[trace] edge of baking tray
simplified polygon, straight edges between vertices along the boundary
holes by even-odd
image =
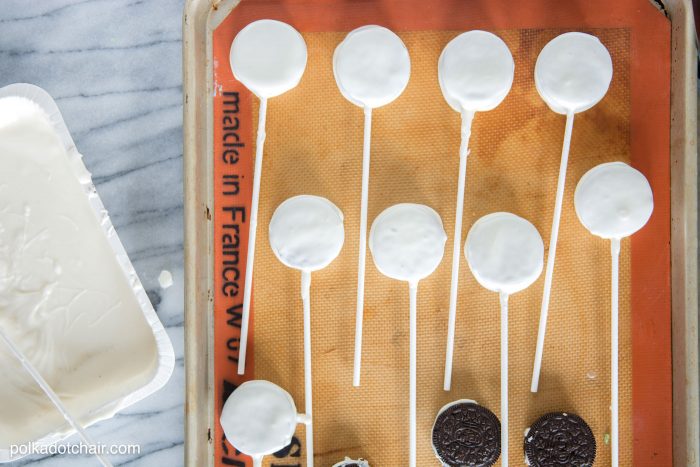
[[[208,74],[211,54],[210,32],[240,0],[187,0],[183,16],[183,50],[185,247],[185,328],[186,394],[185,465],[213,466],[213,440],[211,436],[213,417],[211,347],[212,343],[210,326],[213,310],[211,259],[212,234],[211,229],[212,184],[211,137],[206,130],[212,124],[211,99],[213,92],[211,78]],[[698,370],[697,145],[697,48],[691,0],[665,0],[665,9],[672,22],[671,134],[672,284],[672,316],[674,465],[700,466],[700,419]]]
[[[214,451],[212,431],[214,421],[212,393],[213,389],[212,340],[213,305],[212,254],[213,163],[210,156],[212,148],[212,136],[205,130],[212,125],[211,97],[213,93],[211,77],[206,74],[210,67],[211,54],[210,37],[208,28],[210,13],[217,10],[221,2],[217,0],[187,0],[183,14],[183,116],[184,244],[185,306],[185,371],[186,389],[185,412],[185,464],[195,466],[210,466],[214,464]]]
[[[691,0],[666,0],[666,4],[672,25],[671,128],[671,189],[672,325],[673,393],[673,434],[674,464],[697,467],[700,463],[700,421],[698,369],[698,302],[697,175],[697,46],[692,4]]]

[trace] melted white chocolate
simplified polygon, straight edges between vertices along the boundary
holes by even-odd
[[[274,453],[289,445],[295,432],[297,424],[300,420],[292,397],[280,387],[270,382],[262,380],[253,380],[243,384],[233,391],[225,403],[220,417],[220,421],[227,439],[236,449],[250,456],[257,457]]]
[[[497,36],[485,31],[474,30],[461,34],[449,42],[442,52],[438,64],[439,83],[444,97],[453,109],[460,112],[464,109],[471,111],[488,111],[498,106],[510,91],[514,77],[514,62],[508,46]]]
[[[333,70],[338,87],[345,98],[360,107],[375,108],[388,104],[397,98],[407,86],[410,74],[410,58],[405,45],[397,35],[384,27],[369,25],[351,31],[335,50],[333,60]]]
[[[641,172],[622,162],[614,162],[599,165],[590,170],[582,177],[577,186],[574,199],[576,213],[583,225],[593,234],[608,239],[620,239],[631,235],[643,227],[649,219],[653,210],[653,195],[648,181]]]
[[[62,400],[69,412],[84,424],[91,422],[94,411],[120,399],[148,382],[154,374],[158,356],[154,337],[128,280],[120,266],[84,191],[63,144],[44,111],[31,101],[17,97],[0,98],[0,327],[22,351]],[[61,415],[9,351],[0,344],[0,365],[3,369],[3,380],[0,386],[0,449],[35,440],[51,433],[69,431]]]
[[[305,42],[301,34],[288,24],[279,21],[266,19],[253,22],[244,27],[236,36],[232,44],[230,52],[230,65],[235,77],[260,98],[271,98],[282,94],[297,86],[305,70],[307,59],[307,50]]]
[[[477,281],[484,287],[493,291],[511,294],[527,288],[539,277],[543,268],[544,247],[542,239],[536,228],[528,221],[511,213],[497,212],[482,217],[473,225],[468,234],[464,250],[470,268]]]
[[[609,52],[596,36],[572,31],[556,37],[547,44],[539,54],[535,68],[535,82],[537,90],[542,98],[554,112],[562,114],[582,112],[592,107],[604,97],[609,87],[613,74],[612,62]]]
[[[365,467],[369,467],[369,463],[363,459],[355,460],[346,457],[345,460],[340,462],[333,465],[333,467],[341,467],[352,466]]]
[[[289,267],[310,272],[319,270],[327,266],[337,257],[341,250],[344,242],[344,236],[343,217],[342,213],[333,203],[322,197],[307,195],[301,195],[289,199],[280,204],[273,214],[269,227],[269,237],[271,246],[275,254],[282,263]]]
[[[430,207],[424,205],[404,203],[395,205],[386,209],[374,220],[370,232],[369,246],[376,266],[382,274],[394,279],[411,282],[416,282],[430,275],[441,262],[444,252],[444,246],[447,238],[440,216]]]

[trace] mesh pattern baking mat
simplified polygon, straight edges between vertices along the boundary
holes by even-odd
[[[347,456],[362,457],[377,467],[400,467],[408,463],[408,285],[382,276],[374,267],[368,250],[361,388],[352,388],[363,119],[363,111],[341,97],[332,75],[332,54],[347,32],[303,32],[308,48],[308,66],[298,88],[269,101],[255,268],[253,354],[248,376],[272,381],[289,390],[301,412],[304,402],[302,309],[299,272],[283,266],[269,248],[267,226],[276,207],[292,195],[311,194],[327,197],[345,213],[346,240],[341,254],[329,267],[312,275],[311,295],[315,446],[317,466],[328,467]],[[372,145],[368,222],[386,208],[401,201],[428,204],[440,214],[449,237],[442,263],[433,275],[420,282],[418,294],[418,466],[438,465],[431,448],[431,427],[439,409],[449,401],[471,398],[500,415],[499,296],[477,285],[462,256],[460,276],[452,392],[442,391],[460,136],[460,116],[445,103],[437,81],[437,60],[443,48],[459,31],[400,31],[400,36],[410,51],[412,71],[408,87],[398,100],[373,112]],[[597,106],[575,117],[540,389],[534,396],[529,390],[544,277],[510,299],[510,463],[523,464],[523,432],[536,418],[551,410],[577,413],[590,424],[598,444],[597,465],[609,465],[610,333],[610,243],[589,234],[574,215],[573,193],[580,176],[600,162],[631,160],[630,30],[626,28],[576,29],[598,35],[613,57],[614,75],[608,94]],[[497,109],[475,115],[470,144],[462,241],[475,220],[493,211],[511,211],[535,224],[548,248],[565,119],[548,109],[535,90],[533,74],[537,54],[550,39],[571,29],[494,30],[507,43],[516,61],[514,88]],[[621,466],[631,466],[633,440],[631,294],[631,241],[623,240],[620,268],[620,416]],[[222,134],[216,127],[225,99],[238,101],[242,154],[253,154],[258,102],[225,72],[228,47],[234,34],[226,30],[214,44],[215,142]],[[215,388],[215,414],[235,382],[235,338],[214,342],[218,386],[223,372],[224,386]],[[304,465],[303,429],[300,425],[293,447],[276,456],[267,456],[265,465]],[[242,459],[225,441],[218,425],[214,427],[216,463],[223,466],[222,458]],[[226,325],[225,299],[217,306],[215,301],[216,326]],[[241,176],[241,198],[250,197],[250,172]],[[241,223],[241,243],[246,241],[247,224]],[[245,263],[245,248],[240,248],[240,269]],[[242,291],[231,301],[240,308]],[[217,180],[214,190],[225,189]]]
[[[306,33],[309,61],[300,87],[270,102],[269,107],[255,271],[255,377],[273,381],[288,389],[301,408],[304,400],[300,274],[281,265],[269,247],[267,226],[275,208],[290,196],[307,193],[329,197],[345,214],[346,242],[341,254],[329,267],[312,275],[312,334],[316,453],[319,466],[327,467],[348,455],[367,458],[374,466],[387,467],[407,464],[408,432],[408,286],[380,275],[369,257],[366,279],[362,380],[359,389],[351,386],[354,341],[363,113],[340,96],[332,75],[332,54],[345,33]],[[629,90],[628,33],[621,29],[593,31],[611,52],[615,74],[608,94],[598,106],[576,117],[561,226],[540,392],[533,396],[529,389],[544,276],[510,300],[510,448],[515,466],[523,462],[522,433],[529,424],[547,411],[562,410],[580,414],[590,425],[600,444],[598,463],[605,466],[611,462],[602,441],[609,428],[609,386],[610,256],[608,243],[591,235],[580,225],[573,208],[573,193],[578,179],[592,166],[612,160],[629,161]],[[541,48],[561,31],[495,31],[508,45],[517,64],[513,89],[496,110],[476,114],[468,159],[463,238],[474,221],[493,211],[509,211],[532,221],[548,246],[565,120],[545,107],[532,82],[535,62]],[[401,33],[412,58],[411,81],[399,100],[374,111],[368,219],[372,221],[383,209],[400,202],[426,203],[438,212],[451,239],[453,233],[461,118],[445,102],[439,89],[436,64],[443,47],[457,32],[426,32]],[[431,426],[443,404],[459,398],[471,398],[499,414],[499,296],[479,286],[463,260],[460,274],[453,391],[442,391],[449,296],[452,246],[449,241],[438,271],[418,285],[418,466],[438,465],[431,448]],[[631,447],[631,393],[629,277],[629,248],[625,244],[621,262],[620,334],[621,446]],[[622,449],[621,465],[631,465],[630,449]]]

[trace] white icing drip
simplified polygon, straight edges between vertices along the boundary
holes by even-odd
[[[381,107],[395,100],[407,86],[410,74],[410,57],[405,45],[395,33],[381,26],[369,25],[351,31],[335,50],[333,60],[334,75],[340,91],[346,99],[361,107],[372,108]]]
[[[262,380],[253,380],[243,384],[233,391],[225,403],[220,417],[220,421],[226,437],[235,448],[244,453],[251,456],[261,456],[271,454],[289,445],[295,432],[299,418],[293,399],[285,390],[270,382]]]
[[[0,326],[63,401],[68,411],[85,424],[91,420],[89,412],[119,399],[151,378],[158,361],[154,337],[129,284],[75,173],[64,146],[45,112],[33,102],[19,97],[0,98]],[[5,346],[0,344],[0,365],[3,369],[4,382],[0,386],[0,448],[27,442],[65,429],[65,420]]]
[[[474,30],[461,34],[448,43],[439,58],[438,69],[439,82],[443,95],[450,106],[455,110],[485,111],[492,110],[501,103],[511,89],[514,76],[514,62],[508,46],[497,36],[485,31]]]
[[[269,237],[271,246],[275,254],[282,263],[289,267],[310,272],[324,268],[328,265],[337,257],[341,250],[344,242],[343,214],[331,201],[321,197],[308,195],[301,195],[289,199],[280,204],[273,214],[269,227]]]
[[[524,289],[533,283],[539,276],[543,268],[544,247],[542,239],[536,228],[528,221],[511,213],[499,212],[487,215],[479,219],[469,231],[465,245],[465,255],[470,268],[478,282],[484,287],[493,291],[511,294]]]
[[[449,403],[444,405],[438,412],[436,416],[436,420],[441,414],[453,406],[461,404],[473,404],[480,405],[475,400],[467,399],[461,399]]]
[[[162,270],[158,276],[158,280],[159,284],[162,289],[166,289],[172,286],[174,282],[173,277],[171,272],[167,270]]]
[[[599,165],[590,170],[582,177],[577,186],[574,199],[576,213],[582,224],[593,234],[608,239],[620,239],[631,235],[643,227],[649,219],[653,210],[653,195],[648,181],[641,172],[622,162],[614,162]]]
[[[288,24],[274,20],[258,20],[247,25],[236,36],[232,44],[230,52],[230,64],[235,77],[260,98],[270,98],[282,94],[295,87],[300,81],[305,69],[307,60],[307,49],[303,38],[300,33]]]
[[[543,48],[538,57],[535,68],[535,84],[540,95],[553,111],[562,114],[582,112],[592,107],[602,99],[606,94],[612,78],[612,62],[609,52],[596,36],[572,31],[556,37]]]
[[[395,205],[385,210],[374,220],[370,232],[369,246],[376,266],[382,274],[395,279],[414,283],[430,275],[441,262],[447,237],[440,217],[432,208],[423,205],[406,203]]]
[[[369,463],[366,461],[362,459],[354,460],[347,457],[346,456],[345,460],[340,462],[333,465],[333,467],[344,467],[350,465],[357,465],[360,467],[369,467]]]

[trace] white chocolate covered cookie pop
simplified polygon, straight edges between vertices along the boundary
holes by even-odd
[[[465,246],[465,257],[476,280],[484,287],[492,291],[508,295],[524,290],[537,280],[542,271],[544,250],[542,238],[536,228],[528,221],[511,213],[497,212],[480,218],[470,229]]]
[[[344,240],[343,214],[332,202],[322,197],[307,195],[302,195],[290,198],[282,203],[273,214],[269,227],[269,237],[271,246],[278,259],[287,266],[302,271],[301,292],[303,306],[304,342],[305,404],[305,409],[308,420],[306,432],[307,456],[307,467],[313,467],[313,451],[312,388],[311,355],[310,299],[311,272],[319,270],[329,265],[340,253]]]
[[[442,52],[438,65],[439,82],[444,97],[448,104],[462,116],[461,139],[457,197],[453,246],[452,269],[444,383],[444,390],[450,390],[451,382],[461,246],[462,242],[462,224],[467,163],[472,122],[476,112],[492,110],[500,104],[511,89],[514,77],[514,61],[506,44],[497,36],[489,32],[476,30],[463,33],[449,42]]]
[[[373,25],[367,25],[351,31],[335,50],[333,58],[333,70],[336,82],[342,95],[348,100],[359,107],[373,109],[389,104],[401,95],[407,86],[410,74],[410,59],[405,44],[396,34],[384,27]]]
[[[498,36],[486,31],[474,30],[463,33],[451,40],[443,50],[438,63],[438,75],[441,91],[448,104],[456,111],[461,113],[465,109],[472,112],[493,110],[502,102],[511,89],[514,77],[514,60],[508,47]]]
[[[270,382],[262,380],[252,380],[244,383],[235,390],[225,402],[220,418],[220,422],[227,439],[236,449],[245,454],[251,456],[255,467],[260,467],[264,456],[275,453],[289,445],[296,430],[296,424],[310,422],[309,417],[298,414],[295,404],[290,394],[280,387]]]
[[[533,368],[531,391],[537,392],[539,383],[556,251],[568,160],[575,114],[587,110],[599,102],[606,94],[612,78],[612,60],[608,51],[597,37],[579,32],[573,32],[560,35],[549,42],[539,54],[535,68],[535,85],[541,97],[554,112],[566,115],[565,131],[557,187],[554,212],[546,268],[537,343]]]
[[[409,467],[416,467],[416,357],[417,335],[417,292],[418,282],[432,273],[442,260],[446,236],[440,216],[430,207],[417,204],[398,204],[384,210],[374,221],[371,228],[369,246],[377,269],[383,274],[391,278],[408,282],[410,297],[410,336],[409,443]]]
[[[480,218],[470,229],[465,246],[465,255],[470,268],[477,281],[484,287],[499,294],[501,306],[501,450],[502,467],[508,467],[508,299],[509,295],[527,288],[540,276],[543,268],[544,245],[541,236],[535,227],[525,219],[510,213],[498,212]]]
[[[364,283],[366,258],[368,189],[369,183],[372,109],[389,104],[399,97],[407,86],[410,74],[410,60],[407,48],[399,37],[391,31],[381,26],[369,25],[351,31],[335,50],[333,58],[333,69],[336,82],[341,93],[347,100],[365,110],[361,195],[357,294],[355,348],[353,371],[353,386],[360,386],[360,378],[364,292]]]
[[[612,77],[613,70],[611,57],[608,51],[598,38],[592,35],[578,32],[569,32],[561,35],[553,39],[543,48],[538,57],[535,68],[535,85],[541,97],[554,112],[565,115],[579,113],[589,109],[599,102],[607,93]]]
[[[263,148],[266,135],[265,128],[268,99],[284,93],[297,86],[305,70],[307,59],[306,45],[301,34],[288,24],[273,20],[258,20],[244,27],[234,38],[230,52],[230,65],[234,76],[260,99],[260,103],[253,182],[253,190],[249,221],[249,235],[245,274],[238,373],[244,375],[246,362],[247,345],[256,238],[257,217],[262,170]]]
[[[620,239],[634,234],[646,224],[652,214],[654,205],[651,188],[646,178],[641,172],[622,162],[613,162],[599,165],[589,171],[582,177],[577,186],[574,200],[576,213],[581,222],[592,234],[607,239]]]
[[[614,162],[599,165],[590,170],[582,177],[577,186],[574,199],[577,216],[583,225],[594,235],[611,240],[612,270],[611,357],[611,446],[612,467],[617,467],[619,463],[619,386],[618,382],[619,364],[619,310],[618,302],[619,288],[619,260],[621,239],[635,233],[645,225],[651,216],[654,207],[652,191],[648,181],[642,173],[622,162]]]
[[[269,227],[269,235],[271,247],[279,260],[284,264],[289,267],[310,273],[325,268],[337,257],[341,250],[344,242],[343,214],[335,205],[325,198],[309,195],[300,195],[288,199],[278,206],[273,215]]]

